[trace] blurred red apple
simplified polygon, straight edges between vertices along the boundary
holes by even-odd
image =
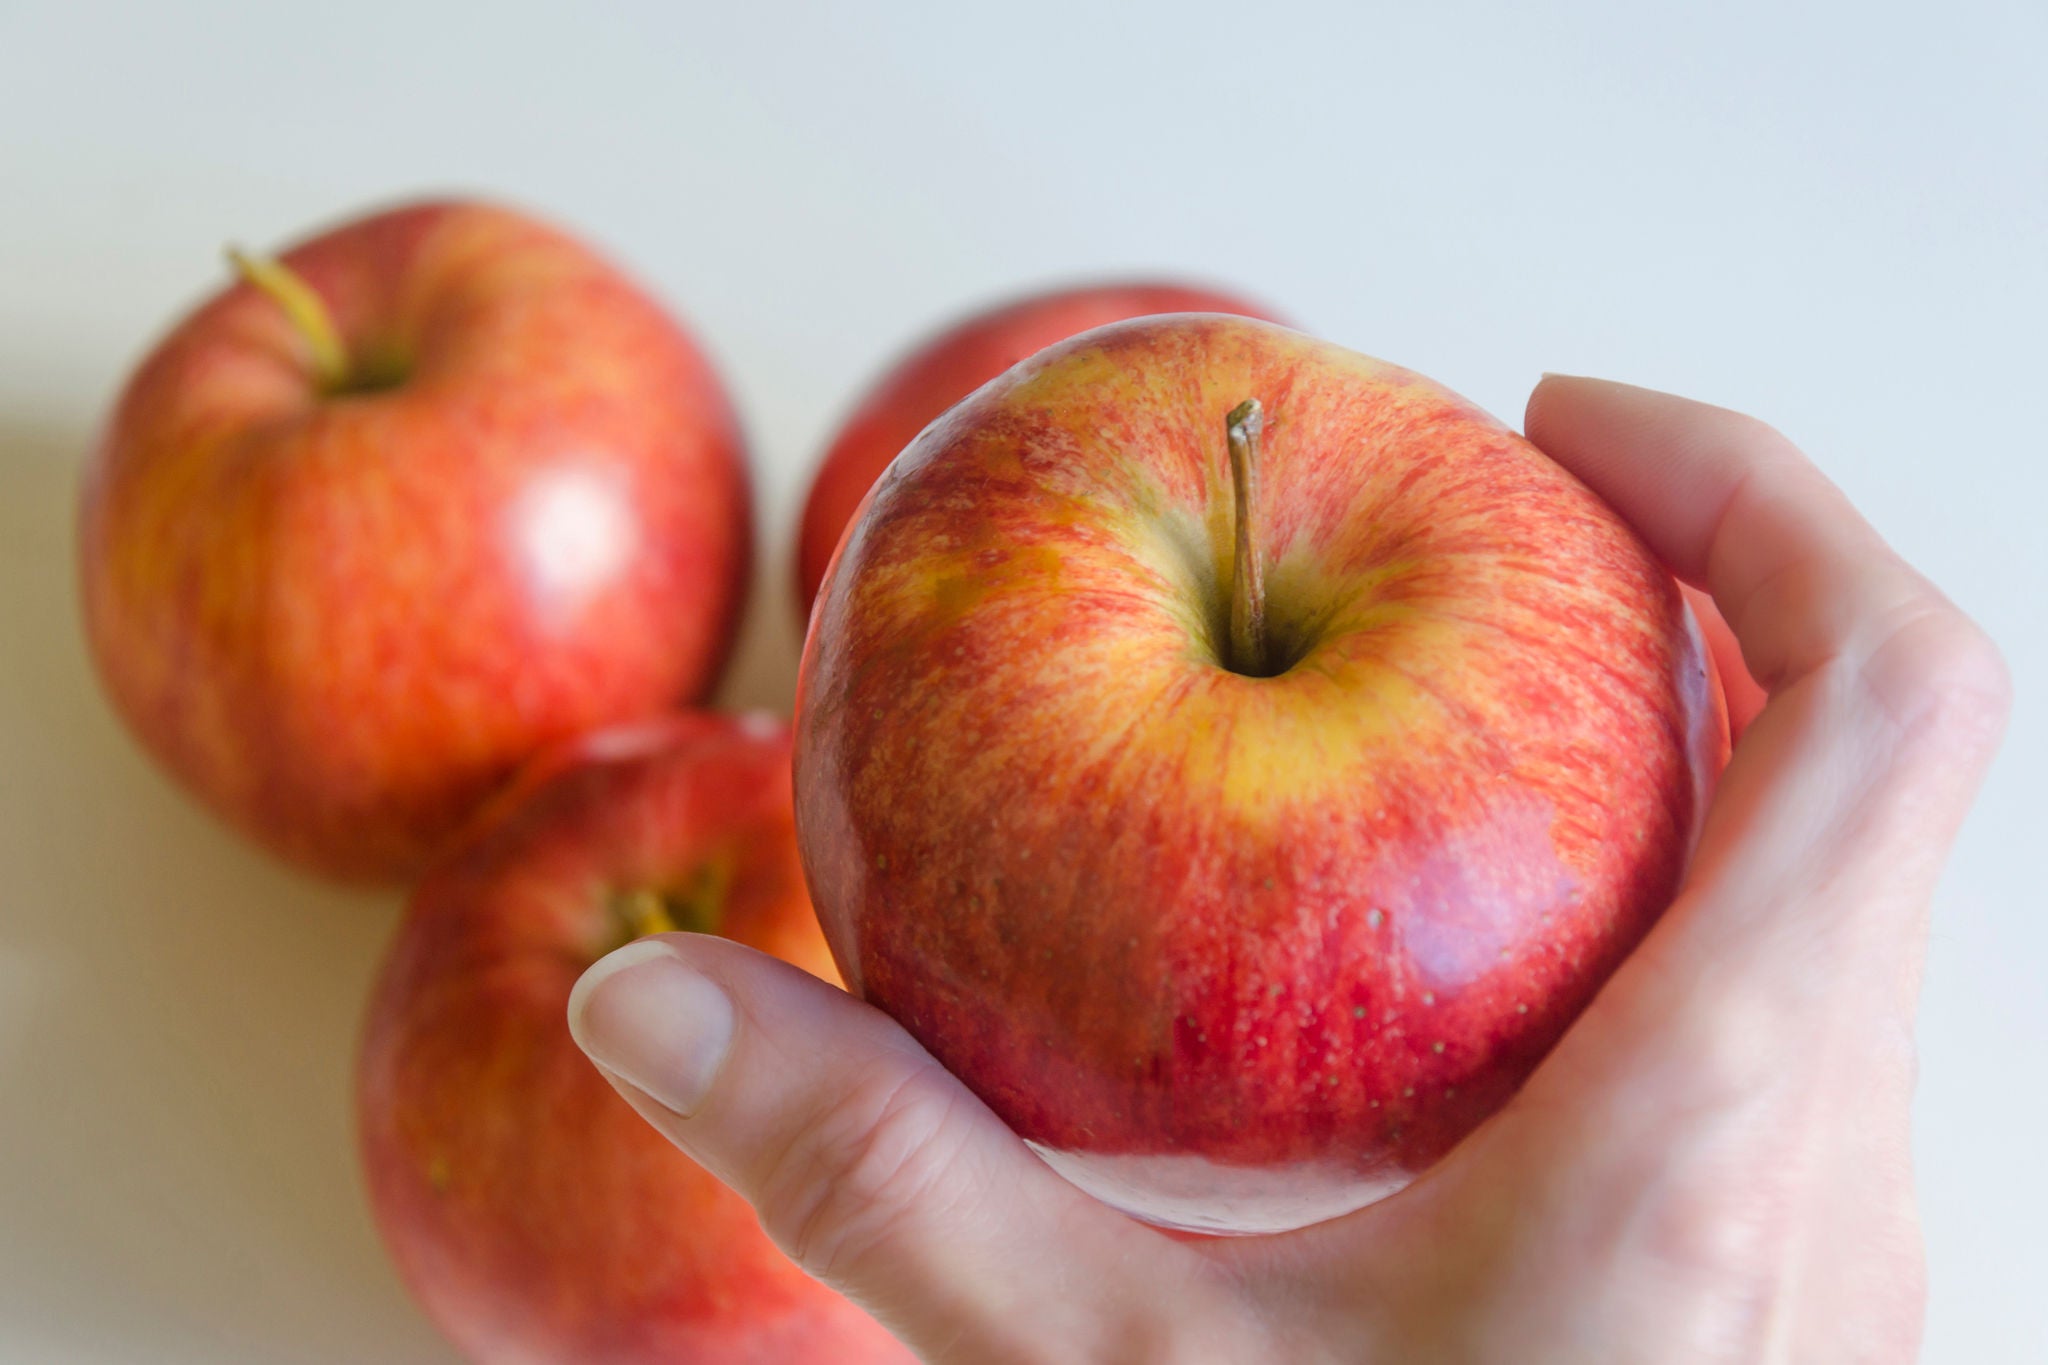
[[[1183,312],[1211,312],[1270,318],[1268,310],[1223,292],[1182,284],[1140,281],[1069,288],[1032,295],[969,317],[925,342],[891,368],[869,391],[830,445],[812,486],[799,531],[797,581],[801,609],[808,613],[832,554],[863,498],[886,467],[931,421],[975,389],[1041,349],[1090,328],[1139,316]]]
[[[1728,740],[1716,680],[1675,582],[1634,533],[1586,488],[1512,432],[1427,379],[1264,322],[1183,314],[1101,327],[1040,353],[952,410],[895,461],[845,542],[813,615],[799,685],[795,780],[804,869],[848,986],[889,1012],[1076,1183],[1141,1216],[1194,1229],[1275,1230],[1346,1212],[1407,1182],[1506,1101],[1672,897]]]
[[[750,568],[749,496],[735,416],[701,353],[659,306],[586,247],[533,220],[484,204],[429,203],[378,214],[312,239],[273,262],[244,262],[245,277],[184,320],[140,366],[104,430],[83,488],[80,547],[86,629],[100,674],[123,716],[153,754],[229,822],[306,867],[354,880],[412,875],[515,766],[549,741],[704,696],[725,661]]]
[[[772,1244],[745,1203],[637,1116],[571,1041],[565,1010],[574,981],[595,959],[643,933],[678,929],[721,934],[836,980],[802,884],[791,819],[788,733],[772,719],[678,715],[594,735],[537,763],[418,888],[371,999],[357,1085],[362,1151],[375,1218],[408,1286],[447,1335],[475,1361],[497,1363],[900,1361],[908,1354],[864,1313],[803,1273]]]

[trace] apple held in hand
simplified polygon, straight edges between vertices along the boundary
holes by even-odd
[[[127,722],[158,758],[228,821],[305,866],[351,879],[410,876],[515,766],[548,741],[703,696],[720,673],[744,594],[750,556],[749,499],[738,427],[718,382],[689,338],[638,288],[576,241],[509,210],[436,202],[379,214],[313,239],[274,262],[241,261],[245,277],[178,325],[131,379],[100,442],[83,490],[80,548],[86,628],[100,674]]]
[[[761,1230],[750,1207],[637,1116],[572,1042],[565,1011],[575,979],[598,957],[643,933],[679,929],[722,934],[832,979],[830,958],[804,893],[791,815],[788,735],[775,721],[682,714],[595,734],[529,769],[418,889],[371,1000],[357,1083],[362,1152],[376,1221],[410,1288],[450,1338],[477,1362],[859,1362],[908,1360],[907,1353],[869,1317],[789,1262]]]
[[[1406,1183],[1506,1100],[1672,897],[1728,737],[1717,684],[1672,577],[1604,503],[1519,437],[1425,378],[1261,322],[1186,314],[1105,326],[1039,354],[948,413],[895,462],[842,547],[812,620],[800,681],[795,790],[805,873],[848,986],[891,1013],[1054,1164],[1100,1197],[1158,1222],[1218,1230],[1277,1230],[1345,1212]]]
[[[1040,350],[1087,329],[1140,316],[1184,312],[1224,313],[1259,318],[1271,317],[1265,309],[1212,289],[1170,283],[1137,281],[1048,291],[979,313],[936,335],[902,359],[871,389],[830,445],[812,486],[799,531],[797,581],[801,609],[809,611],[832,554],[866,494],[889,464],[931,421],[975,389]]]

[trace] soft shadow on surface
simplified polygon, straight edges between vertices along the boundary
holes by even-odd
[[[284,869],[218,826],[151,766],[104,701],[84,651],[72,563],[77,474],[89,436],[85,423],[0,417],[0,1033],[0,1323],[17,1358],[92,1361],[447,1361],[454,1357],[405,1297],[375,1238],[356,1171],[349,1079],[362,1004],[400,897],[333,890]]]
[[[795,605],[790,546],[772,535],[755,567],[743,623],[735,643],[734,654],[713,700],[720,708],[738,711],[761,709],[788,719],[792,714],[796,680],[805,624]]]

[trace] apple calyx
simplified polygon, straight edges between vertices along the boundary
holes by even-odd
[[[310,352],[317,380],[323,392],[330,394],[349,389],[351,376],[347,352],[330,312],[319,295],[299,274],[274,258],[250,254],[230,245],[225,254],[240,278],[268,296],[285,314]]]
[[[661,933],[678,932],[679,926],[666,898],[653,889],[641,888],[619,896],[615,902],[615,910],[625,922],[629,936],[634,939]]]
[[[1232,672],[1251,677],[1271,677],[1262,555],[1254,513],[1258,500],[1259,474],[1259,442],[1263,427],[1263,407],[1257,398],[1248,398],[1232,409],[1225,419],[1234,496],[1235,541],[1228,646],[1225,665]]]
[[[699,866],[685,884],[659,887],[642,886],[616,892],[611,897],[611,909],[623,928],[623,936],[614,946],[656,934],[681,932],[717,934],[721,932],[731,878],[731,869],[722,861]]]

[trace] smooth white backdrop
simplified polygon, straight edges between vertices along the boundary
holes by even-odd
[[[1802,442],[1877,524],[2003,642],[2020,686],[2012,734],[1939,898],[1926,994],[1917,1142],[1934,1283],[1926,1359],[1953,1364],[2048,1360],[2048,1189],[2041,1152],[2048,1115],[2048,906],[2038,869],[2048,810],[2048,562],[2039,396],[2048,377],[2048,10],[2034,0],[1952,4],[1515,5],[969,6],[63,4],[0,0],[0,1361],[442,1361],[451,1358],[389,1273],[360,1202],[346,1088],[359,1007],[399,898],[336,892],[282,870],[214,826],[147,765],[102,703],[81,651],[71,568],[74,479],[100,413],[146,343],[221,278],[224,240],[269,246],[368,205],[426,191],[486,192],[547,212],[604,244],[692,322],[732,382],[753,438],[764,570],[729,700],[787,707],[797,641],[785,561],[810,462],[860,386],[897,350],[958,311],[1037,284],[1129,272],[1188,274],[1245,288],[1323,335],[1434,375],[1512,421],[1542,369],[1611,375],[1755,411]]]

